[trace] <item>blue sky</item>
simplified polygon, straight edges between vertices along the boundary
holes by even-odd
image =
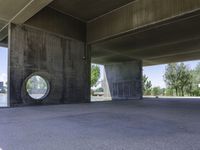
[[[7,80],[7,61],[8,63],[7,59],[8,53],[7,48],[0,47],[0,81],[6,82]]]

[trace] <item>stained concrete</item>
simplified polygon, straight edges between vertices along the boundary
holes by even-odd
[[[143,0],[136,0],[123,7],[121,7],[97,18],[87,23],[88,30],[87,39],[89,43],[93,43],[97,41],[100,41],[110,39],[114,37],[118,37],[124,34],[130,33],[132,31],[136,30],[140,28],[145,28],[145,27],[150,25],[154,25],[161,22],[165,23],[166,20],[169,20],[185,14],[188,14],[194,11],[196,11],[200,9],[200,1],[198,0]]]
[[[115,63],[105,64],[104,67],[104,82],[103,86],[104,90],[104,97],[114,100],[118,100],[118,99],[122,100],[133,99],[141,99],[143,94],[142,89],[142,61],[138,60],[134,60],[134,61],[127,62]]]
[[[1,41],[8,36],[8,32],[6,32],[8,27],[9,23],[22,24],[33,16],[43,8],[53,1],[54,0],[18,0],[17,2],[12,0],[7,0],[5,1],[1,1],[0,8],[0,44],[1,46]],[[2,23],[3,21],[3,25]]]
[[[36,27],[49,32],[60,35],[70,37],[74,39],[76,39],[80,41],[86,41],[86,25],[85,23],[70,16],[59,12],[51,8],[47,7],[45,8],[35,15],[30,19],[25,22],[25,24],[31,26]]]
[[[196,60],[200,59],[200,50],[199,52],[200,47],[199,43],[200,39],[200,32],[199,28],[200,24],[200,16],[198,12],[188,15],[184,15],[172,20],[169,22],[165,22],[165,25],[158,24],[147,27],[140,30],[139,29],[129,34],[115,38],[114,38],[92,45],[92,61],[95,63],[107,63],[112,62],[117,60],[120,61],[128,61],[136,59],[142,59],[144,66],[160,64],[170,63],[174,62],[192,60]]]
[[[30,107],[7,109],[0,109],[0,148],[4,150],[67,150],[138,150],[196,150],[200,149],[200,118],[200,100],[175,100],[163,100],[126,101],[120,102],[94,103],[88,104],[63,105],[53,106]]]
[[[9,56],[10,64],[9,62],[10,78],[10,102],[11,106],[18,104],[55,104],[66,103],[89,102],[90,100],[90,58],[85,55],[86,47],[84,42],[68,37],[61,36],[38,29],[22,25],[22,26],[11,24],[10,28],[9,43]],[[26,83],[31,75],[39,75],[48,81],[50,85],[50,91],[47,97],[41,101],[37,101],[32,99],[28,94],[26,90]]]

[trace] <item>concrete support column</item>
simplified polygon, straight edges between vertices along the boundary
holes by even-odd
[[[56,34],[24,25],[19,26],[17,25],[11,24],[9,30],[9,50],[10,54],[9,58],[10,62],[9,68],[10,72],[10,100],[11,106],[15,104],[49,104],[71,103],[90,102],[90,58],[89,51],[86,53],[87,50],[85,42]],[[28,94],[26,90],[26,85],[27,79],[32,75],[39,75],[48,80],[50,86],[49,93],[44,99],[37,101],[32,99]]]
[[[119,100],[138,99],[142,99],[142,94],[143,96],[142,89],[142,61],[138,60],[135,60],[135,61],[119,63],[107,64],[104,66],[105,70],[104,85],[105,97],[108,98],[112,98],[112,100]]]

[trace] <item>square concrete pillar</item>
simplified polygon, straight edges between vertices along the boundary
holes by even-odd
[[[24,25],[19,26],[17,25],[11,24],[9,28],[9,58],[10,62],[9,66],[10,74],[10,102],[11,106],[17,104],[23,104],[27,105],[32,104],[52,104],[69,103],[73,103],[90,102],[90,61],[89,50],[87,54],[86,44],[85,42],[45,31],[41,29],[32,28],[32,27]],[[35,100],[31,98],[28,94],[26,89],[26,85],[27,81],[32,75],[40,75],[48,81],[49,85],[49,92],[47,96],[40,100]]]
[[[104,90],[105,98],[111,99],[114,100],[119,100],[142,99],[142,94],[143,96],[142,89],[142,61],[138,60],[134,60],[136,61],[127,62],[117,63],[108,64],[104,65],[105,70],[104,77]]]

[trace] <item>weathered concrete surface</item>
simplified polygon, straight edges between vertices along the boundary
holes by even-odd
[[[112,102],[69,105],[51,106],[31,107],[7,109],[0,109],[0,147],[4,150],[86,150],[166,150],[198,150],[200,147],[200,118],[200,100],[154,100],[134,101]]]
[[[200,9],[200,1],[198,0],[136,0],[138,1],[134,1],[128,5],[125,6],[110,12],[91,21],[87,24],[88,26],[88,30],[87,39],[89,43],[93,43],[94,42],[99,41],[110,38],[115,36],[119,36],[121,34],[129,32],[139,28],[160,22],[174,18]]]
[[[51,8],[47,7],[45,8],[30,19],[24,23],[27,25],[39,28],[44,30],[50,32],[64,36],[70,37],[81,41],[86,41],[86,23],[85,23],[70,16],[59,12]]]
[[[2,40],[2,36],[4,38],[8,36],[8,32],[5,32],[5,29],[8,27],[9,23],[22,24],[33,16],[43,8],[53,1],[54,0],[18,0],[17,2],[12,0],[7,0],[5,1],[1,1],[0,8],[0,44],[3,39]],[[3,25],[2,23],[3,21]]]
[[[8,0],[4,1],[1,1],[0,10],[0,22],[3,21],[7,23],[12,22],[12,23],[21,24],[23,23],[34,15],[38,12],[43,8],[53,1],[53,0],[18,0],[17,2],[12,0]],[[0,32],[1,30],[1,25],[0,27]]]
[[[143,59],[143,66],[161,64],[174,62],[192,60],[196,60],[200,59],[200,35],[200,27],[199,29],[200,23],[200,17],[199,12],[195,12],[188,15],[184,15],[172,20],[164,25],[154,25],[153,27],[140,30],[135,30],[135,32],[122,36],[97,43],[92,45],[92,62],[97,63],[109,63],[117,60],[122,61],[130,61],[136,59]]]
[[[200,4],[199,0],[193,0],[189,1],[185,0],[153,0],[147,1],[143,0],[139,0],[113,11],[94,20],[88,23],[88,42],[94,40],[92,45],[92,62],[97,63],[110,63],[114,60],[125,61],[130,61],[136,59],[142,59],[144,66],[161,64],[173,62],[192,60],[196,60],[200,59],[199,43],[200,39],[200,28],[199,30],[200,23],[199,18],[200,20]],[[94,37],[98,37],[96,42]]]
[[[26,81],[29,76],[33,74],[37,74],[47,79],[50,83],[50,92],[47,98],[40,102],[46,104],[72,103],[81,102],[90,102],[90,58],[85,55],[85,43],[71,38],[60,36],[40,30],[32,28],[25,26],[18,26],[11,24],[9,38],[10,38],[9,47],[10,57],[9,55],[10,65],[9,67],[10,71],[10,101],[11,105],[24,103],[25,104],[33,104],[37,102],[33,100],[28,96],[25,87]],[[88,59],[83,59],[86,57]]]
[[[116,63],[108,64],[104,65],[105,70],[104,75],[104,97],[108,98],[112,98],[114,100],[121,99],[125,100],[130,99],[141,99],[143,94],[142,91],[142,62],[138,60],[135,60],[135,61],[120,63]]]

